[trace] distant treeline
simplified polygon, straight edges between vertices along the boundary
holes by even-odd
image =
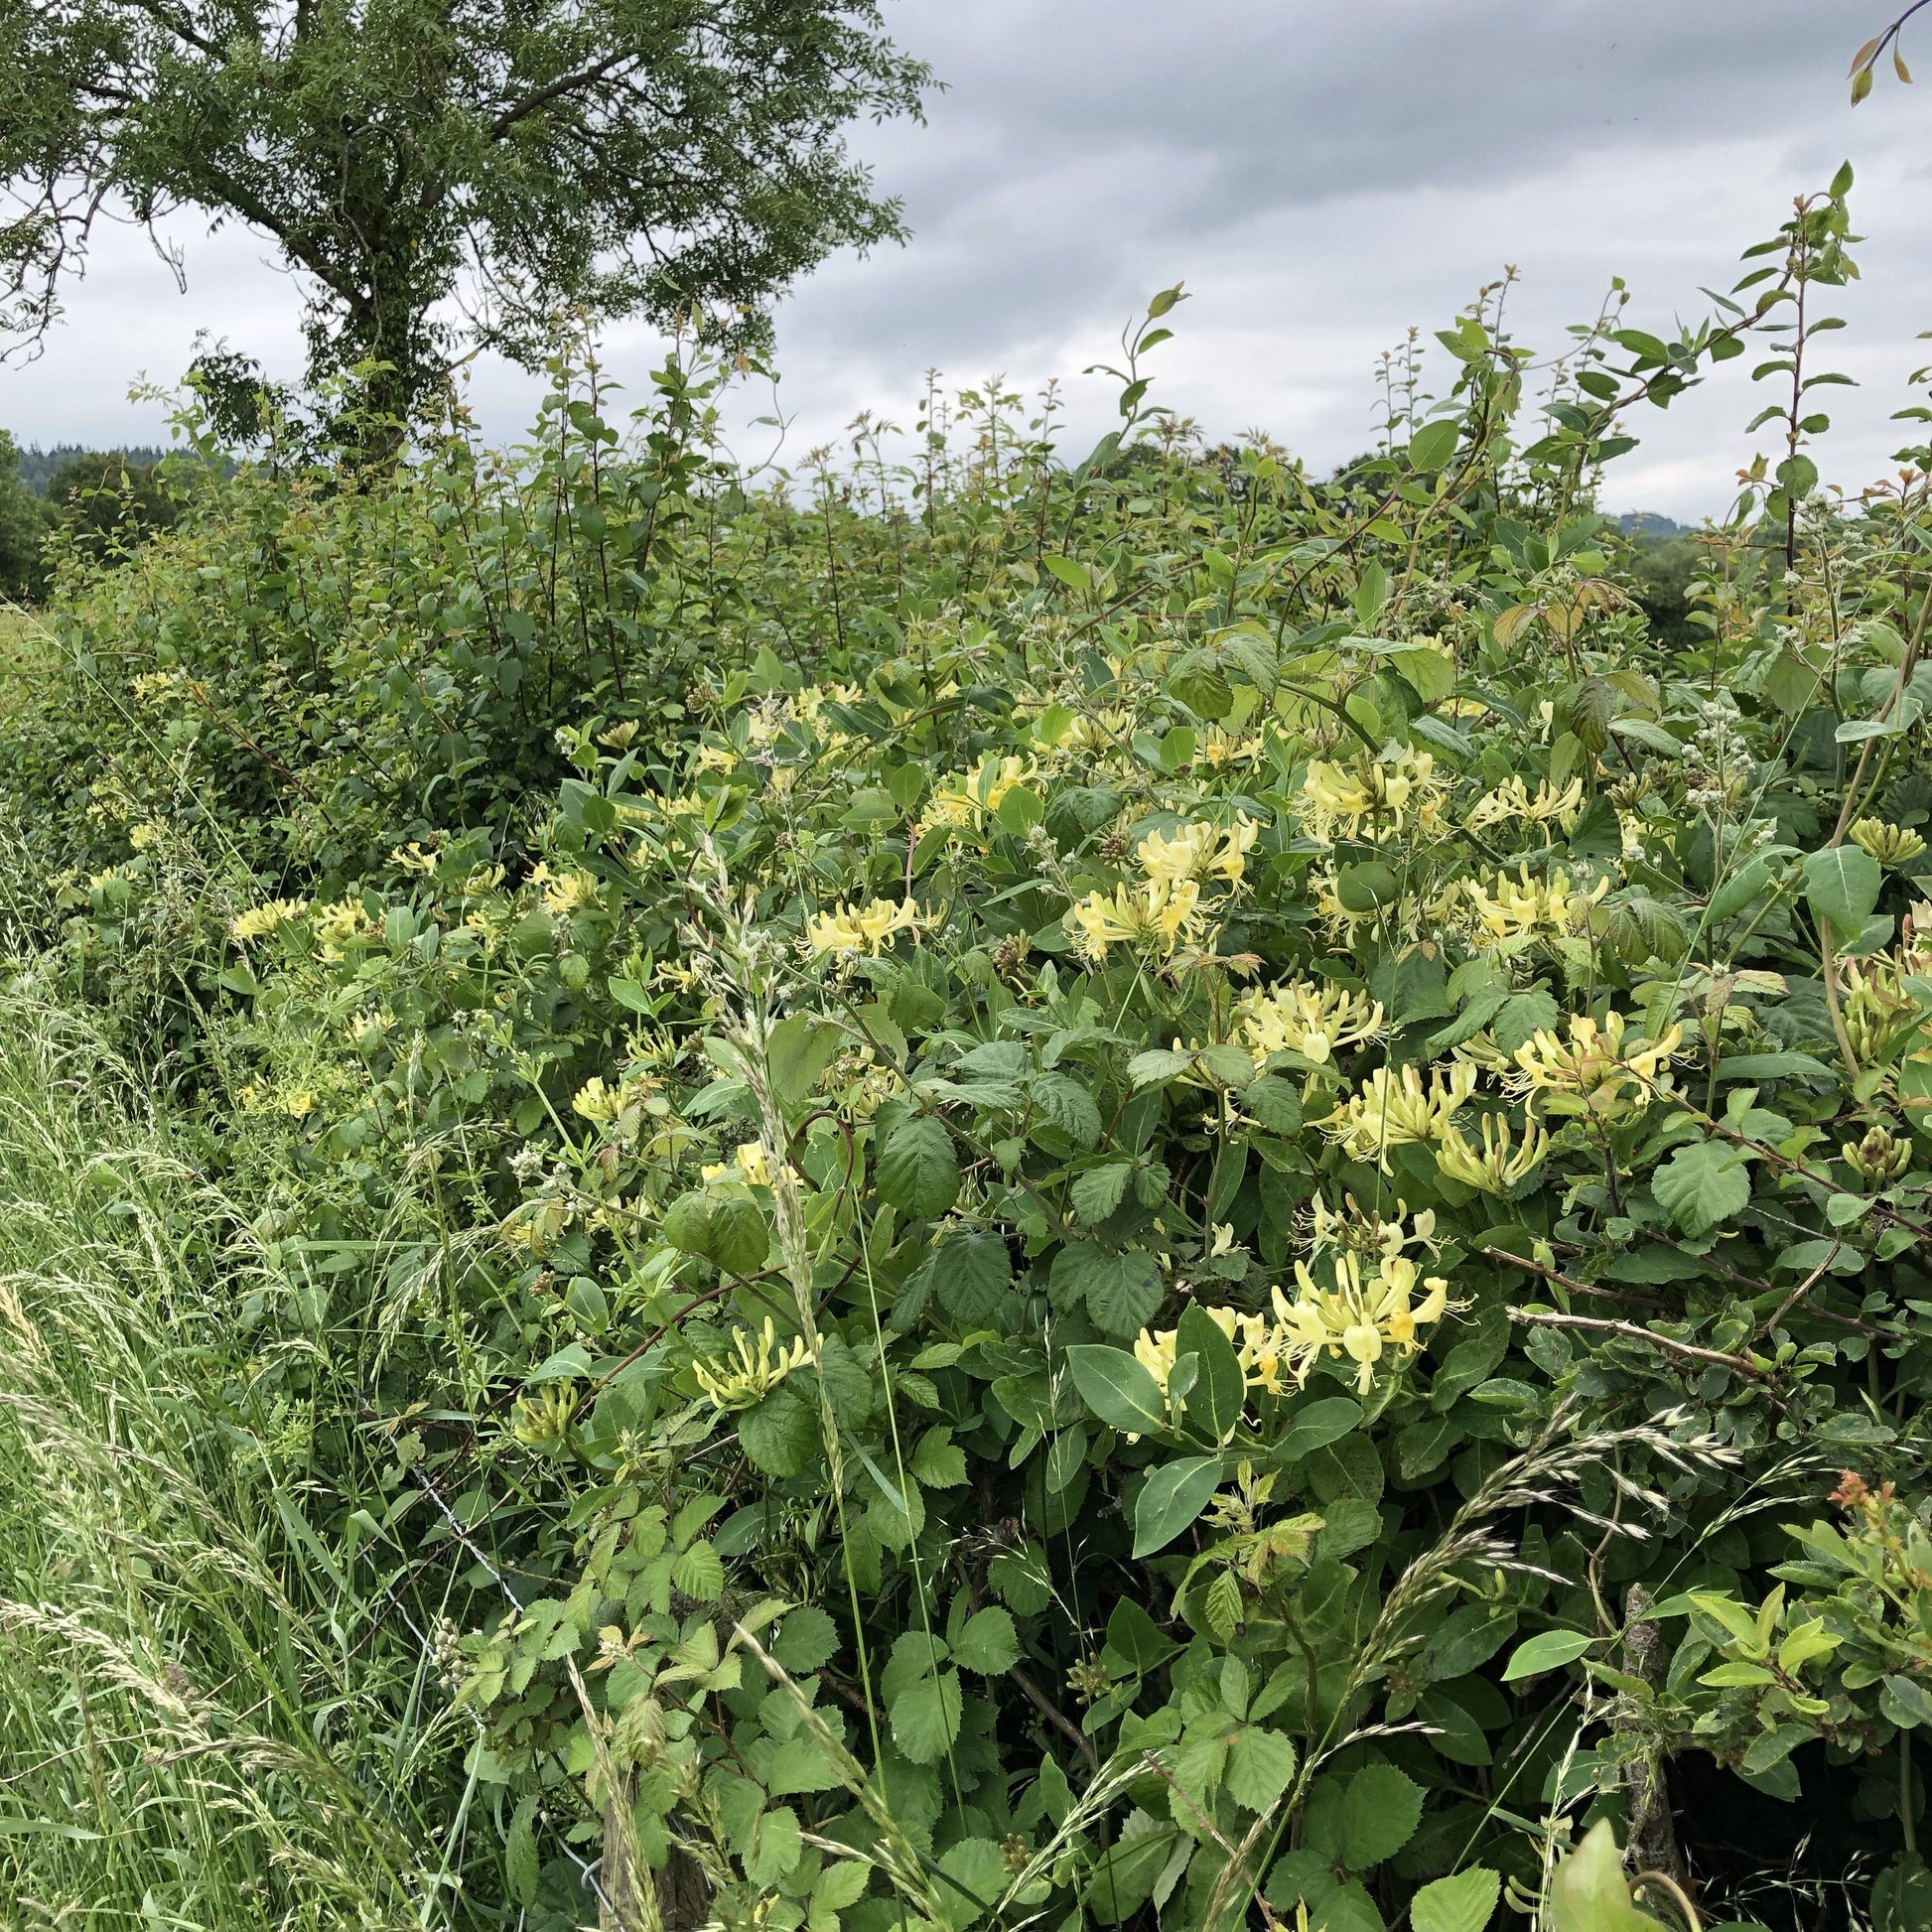
[[[167,454],[162,448],[135,445],[101,452],[80,444],[60,444],[44,451],[37,446],[29,446],[19,451],[17,473],[30,493],[44,497],[54,478],[65,467],[81,458],[114,458],[134,470],[151,470]]]

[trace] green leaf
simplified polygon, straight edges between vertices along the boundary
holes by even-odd
[[[1653,1193],[1687,1235],[1698,1236],[1739,1212],[1750,1201],[1750,1179],[1743,1153],[1728,1144],[1709,1141],[1681,1146],[1652,1176]]]
[[[1360,1405],[1348,1397],[1330,1397],[1308,1402],[1297,1410],[1277,1439],[1270,1458],[1277,1464],[1286,1464],[1335,1441],[1354,1429],[1363,1417]]]
[[[1502,1682],[1513,1682],[1565,1665],[1582,1657],[1592,1647],[1594,1639],[1581,1632],[1562,1630],[1548,1630],[1528,1640],[1516,1648],[1502,1674]]]
[[[1634,1906],[1611,1823],[1605,1818],[1593,1826],[1581,1845],[1558,1864],[1546,1894],[1546,1920],[1551,1932],[1658,1932],[1658,1922]]]
[[[522,1908],[535,1904],[540,1878],[540,1861],[535,1842],[532,1822],[537,1806],[536,1797],[523,1798],[517,1806],[505,1839],[503,1856],[505,1886],[511,1900]]]
[[[973,1837],[957,1841],[940,1856],[938,1863],[942,1878],[934,1888],[944,1908],[946,1922],[958,1929],[982,1920],[997,1904],[1011,1880],[999,1846],[987,1838]]]
[[[950,1134],[942,1122],[930,1115],[903,1119],[888,1133],[879,1154],[876,1178],[879,1195],[909,1219],[930,1219],[948,1211],[957,1197],[962,1179]]]
[[[798,1819],[791,1807],[780,1805],[763,1812],[758,1819],[751,1848],[744,1858],[746,1874],[754,1884],[763,1887],[773,1886],[797,1866],[803,1849]]]
[[[1181,1647],[1164,1634],[1146,1610],[1131,1597],[1123,1596],[1115,1603],[1106,1627],[1106,1644],[1134,1671],[1143,1673],[1158,1667]]]
[[[1256,1812],[1264,1811],[1283,1794],[1296,1772],[1297,1754],[1293,1742],[1281,1733],[1249,1724],[1238,1732],[1229,1752],[1223,1781],[1225,1790],[1237,1802]]]
[[[1475,1865],[1421,1887],[1410,1902],[1410,1916],[1413,1932],[1484,1932],[1500,1896],[1501,1879],[1496,1870]]]
[[[1195,1431],[1217,1444],[1227,1441],[1243,1418],[1246,1382],[1235,1349],[1217,1323],[1199,1304],[1189,1302],[1177,1323],[1177,1351],[1195,1353],[1200,1364],[1197,1379],[1185,1397],[1186,1417]]]
[[[1909,1729],[1922,1725],[1932,1726],[1932,1700],[1925,1688],[1913,1680],[1899,1675],[1889,1674],[1883,1678],[1880,1700],[1880,1710],[1888,1721],[1902,1728]]]
[[[1425,425],[1410,439],[1409,456],[1412,467],[1419,473],[1433,474],[1446,468],[1453,456],[1460,436],[1461,426],[1459,419],[1437,419]]]
[[[1102,1123],[1098,1108],[1091,1095],[1079,1082],[1064,1074],[1048,1073],[1034,1078],[1031,1089],[1034,1103],[1044,1117],[1066,1135],[1075,1147],[1083,1151],[1094,1147],[1101,1137]]]
[[[1840,941],[1857,936],[1875,905],[1882,886],[1882,869],[1875,860],[1856,846],[1842,845],[1813,852],[1803,862],[1803,881],[1808,903],[1815,917],[1827,920]]]
[[[928,1283],[945,1312],[964,1328],[987,1323],[1004,1304],[1013,1282],[1011,1261],[1005,1237],[997,1233],[956,1231],[947,1235],[934,1251],[927,1265]]]
[[[968,1478],[964,1451],[952,1442],[952,1432],[949,1426],[939,1425],[929,1429],[923,1434],[913,1453],[910,1470],[918,1482],[928,1487],[941,1488],[962,1486]]]
[[[964,1668],[989,1676],[1002,1675],[1019,1660],[1020,1648],[1013,1619],[1006,1609],[996,1606],[987,1606],[974,1613],[961,1628],[954,1645],[954,1658]]]
[[[818,1458],[822,1447],[818,1418],[811,1408],[788,1388],[779,1388],[738,1417],[739,1442],[748,1458],[763,1473],[781,1478],[800,1474]]]
[[[1098,1327],[1107,1334],[1134,1335],[1150,1322],[1159,1310],[1164,1293],[1158,1261],[1143,1250],[1129,1250],[1115,1256],[1088,1242],[1066,1243],[1053,1263],[1050,1286],[1056,1305],[1066,1308],[1083,1301]]]
[[[796,1014],[779,1023],[771,1032],[766,1054],[772,1091],[783,1105],[795,1108],[814,1092],[821,1074],[838,1051],[842,1035],[840,1028],[813,1014]]]
[[[700,1601],[716,1602],[723,1592],[725,1575],[722,1561],[710,1541],[701,1540],[676,1556],[671,1567],[671,1580],[675,1587],[685,1594]]]
[[[1413,1837],[1421,1817],[1423,1794],[1421,1787],[1393,1765],[1369,1764],[1350,1778],[1341,1811],[1342,1859],[1349,1871],[1362,1872],[1394,1856]]]
[[[956,1670],[948,1668],[922,1678],[899,1692],[890,1703],[890,1723],[895,1741],[907,1759],[915,1764],[930,1764],[942,1757],[958,1736],[962,1711],[960,1680]]]
[[[827,1611],[816,1605],[802,1605],[785,1613],[770,1646],[771,1655],[787,1670],[797,1674],[815,1672],[838,1653],[840,1643],[837,1623]]]
[[[1192,1456],[1167,1463],[1153,1472],[1141,1490],[1135,1506],[1135,1536],[1132,1555],[1138,1558],[1160,1550],[1189,1526],[1199,1515],[1217,1488],[1220,1474],[1219,1456]]]
[[[1130,1163],[1114,1162],[1089,1170],[1075,1177],[1069,1191],[1071,1203],[1080,1220],[1090,1226],[1103,1221],[1115,1212],[1124,1196],[1133,1170]]]
[[[1100,1344],[1077,1344],[1067,1347],[1066,1358],[1076,1389],[1094,1416],[1108,1426],[1128,1434],[1147,1435],[1166,1427],[1166,1403],[1159,1384],[1140,1360],[1123,1350]]]
[[[1304,1123],[1299,1093],[1290,1081],[1274,1075],[1264,1075],[1254,1080],[1242,1091],[1240,1107],[1270,1133],[1286,1136],[1296,1134]]]

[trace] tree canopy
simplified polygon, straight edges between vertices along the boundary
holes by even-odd
[[[95,222],[122,213],[154,229],[171,211],[201,210],[213,228],[237,220],[271,238],[304,282],[313,377],[375,361],[389,366],[370,388],[377,409],[403,414],[441,377],[462,341],[484,342],[528,359],[554,332],[556,315],[683,317],[696,309],[722,330],[756,334],[765,300],[834,248],[900,237],[902,214],[847,150],[842,130],[854,118],[916,114],[928,71],[885,39],[875,0],[16,0],[0,21],[0,326],[19,343],[35,341],[58,316],[63,287],[82,270]]]

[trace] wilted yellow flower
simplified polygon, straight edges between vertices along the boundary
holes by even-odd
[[[804,943],[809,955],[843,957],[861,953],[877,957],[889,939],[898,931],[911,931],[916,942],[920,915],[916,903],[910,900],[891,901],[876,897],[861,908],[840,904],[828,912],[816,914],[807,923]]]
[[[1433,1209],[1419,1210],[1411,1221],[1405,1200],[1397,1198],[1394,1219],[1385,1221],[1360,1207],[1352,1194],[1344,1194],[1342,1211],[1331,1210],[1318,1192],[1311,1201],[1311,1245],[1317,1254],[1329,1249],[1397,1257],[1412,1245],[1435,1253],[1440,1245],[1435,1239],[1436,1215]]]
[[[1923,854],[1927,848],[1925,839],[1914,830],[1897,826],[1873,817],[1863,817],[1855,822],[1849,829],[1850,839],[1876,862],[1891,866],[1901,865]]]
[[[697,749],[695,760],[698,770],[722,773],[731,773],[741,761],[739,754],[732,747],[701,744]]]
[[[1451,1125],[1435,1150],[1438,1165],[1447,1176],[1489,1193],[1505,1196],[1541,1165],[1548,1153],[1548,1132],[1533,1120],[1526,1123],[1521,1143],[1514,1143],[1506,1118],[1485,1114],[1480,1122],[1482,1147],[1480,1154],[1455,1125]]]
[[[1574,827],[1585,792],[1581,778],[1572,778],[1563,788],[1553,787],[1548,779],[1541,780],[1533,796],[1521,775],[1513,775],[1502,784],[1484,795],[1469,811],[1464,822],[1472,830],[1480,831],[1504,822],[1525,821],[1538,824],[1556,820],[1567,831]]]
[[[136,852],[145,852],[153,848],[164,837],[165,827],[158,822],[146,821],[132,826],[128,833],[129,842]]]
[[[1682,1044],[1682,1027],[1673,1025],[1659,1040],[1634,1037],[1625,1048],[1625,1017],[1612,1009],[1601,1024],[1587,1015],[1569,1018],[1567,1041],[1542,1029],[1513,1055],[1517,1069],[1504,1082],[1510,1092],[1551,1112],[1587,1114],[1602,1120],[1622,1119],[1673,1089],[1668,1066]]]
[[[1333,760],[1316,759],[1309,763],[1295,809],[1305,835],[1323,843],[1333,843],[1338,832],[1347,839],[1374,842],[1410,829],[1431,833],[1442,829],[1447,785],[1435,775],[1434,755],[1393,748],[1367,766],[1353,771]]]
[[[390,854],[391,861],[401,870],[427,876],[435,872],[438,862],[438,855],[433,851],[425,851],[420,841],[410,841],[406,847],[393,848]]]
[[[235,941],[244,943],[267,935],[284,923],[301,917],[307,908],[305,900],[275,899],[252,908],[236,917],[230,924],[230,934]]]
[[[1356,1161],[1374,1160],[1388,1173],[1387,1152],[1398,1145],[1433,1142],[1443,1138],[1455,1111],[1467,1101],[1476,1084],[1476,1069],[1465,1062],[1432,1068],[1427,1086],[1415,1065],[1404,1065],[1397,1074],[1385,1066],[1376,1068],[1361,1090],[1317,1124]]]
[[[755,1352],[746,1330],[734,1330],[732,1353],[720,1362],[694,1361],[693,1374],[706,1394],[722,1412],[750,1408],[778,1386],[794,1370],[810,1360],[809,1345],[801,1336],[786,1348],[777,1343],[772,1318],[765,1317]]]
[[[1317,1064],[1326,1064],[1338,1047],[1357,1045],[1381,1036],[1385,1030],[1383,1007],[1365,994],[1332,984],[1313,984],[1296,981],[1242,997],[1234,1009],[1234,1021],[1258,1067],[1274,1052],[1293,1051]]]
[[[1582,932],[1589,907],[1605,897],[1610,883],[1606,874],[1587,896],[1575,889],[1568,875],[1560,867],[1546,880],[1532,880],[1525,865],[1516,880],[1503,873],[1482,881],[1464,881],[1464,889],[1473,911],[1472,940],[1479,948],[1518,943],[1543,935],[1557,937]]]

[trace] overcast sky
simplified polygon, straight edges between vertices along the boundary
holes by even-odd
[[[1829,346],[1860,388],[1830,391],[1839,426],[1819,454],[1826,476],[1855,485],[1888,470],[1908,374],[1932,351],[1932,79],[1907,89],[1888,75],[1855,113],[1844,76],[1852,51],[1898,10],[1894,0],[885,0],[891,32],[945,81],[925,124],[856,132],[883,189],[902,197],[915,236],[904,249],[828,263],[782,305],[778,338],[789,452],[832,439],[863,406],[909,426],[922,369],[937,364],[958,385],[998,372],[1020,387],[1065,378],[1076,456],[1111,419],[1111,384],[1078,372],[1112,349],[1123,318],[1157,288],[1183,278],[1191,297],[1153,365],[1161,399],[1224,436],[1258,426],[1322,467],[1356,453],[1371,437],[1374,356],[1414,323],[1433,333],[1508,262],[1521,274],[1511,311],[1519,341],[1547,348],[1593,310],[1612,273],[1629,282],[1636,327],[1703,311],[1700,285],[1728,288],[1739,256],[1850,156],[1863,280],[1839,305],[1852,327]],[[130,382],[178,377],[204,329],[288,376],[299,371],[298,297],[261,240],[181,216],[171,231],[187,255],[186,295],[138,232],[108,234],[41,361],[0,369],[0,421],[25,442],[158,440],[161,409],[127,402]],[[1693,518],[1725,507],[1756,406],[1745,358],[1672,407],[1631,424],[1644,444],[1616,467],[1608,503]],[[514,368],[481,365],[472,395],[489,432],[512,436],[539,390]],[[655,344],[634,327],[611,333],[611,366],[640,396]],[[1932,26],[1913,54],[1932,75]]]

